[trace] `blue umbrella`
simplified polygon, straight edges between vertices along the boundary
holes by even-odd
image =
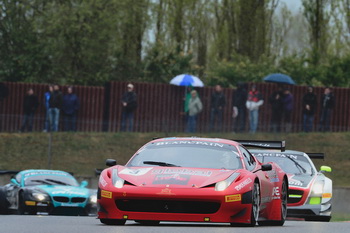
[[[270,82],[275,83],[286,84],[295,85],[295,81],[289,76],[284,74],[279,73],[275,73],[267,76],[263,79],[266,82]]]
[[[186,74],[182,74],[173,78],[170,82],[170,84],[171,84],[179,86],[188,86],[199,87],[203,87],[204,85],[202,81],[197,77],[192,75]]]

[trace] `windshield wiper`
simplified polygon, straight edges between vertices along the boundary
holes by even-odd
[[[144,161],[143,164],[156,165],[160,166],[173,167],[180,167],[180,166],[169,163],[164,162],[152,161]]]
[[[58,180],[50,179],[44,179],[47,181],[58,184],[65,185],[69,185],[66,183]]]
[[[295,160],[287,156],[287,158],[291,160],[299,169],[300,170],[304,173],[306,173],[306,169]]]

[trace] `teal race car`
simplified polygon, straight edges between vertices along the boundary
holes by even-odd
[[[87,181],[83,181],[79,184],[75,178],[69,173],[57,170],[26,170],[19,172],[11,179],[10,183],[0,188],[0,206],[3,213],[32,214],[74,215],[95,215],[97,211],[97,190],[89,189],[87,187]]]

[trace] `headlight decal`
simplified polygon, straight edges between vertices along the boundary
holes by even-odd
[[[232,175],[225,180],[221,181],[216,183],[215,187],[215,191],[223,191],[233,183],[236,178],[241,174],[239,173],[233,173]]]
[[[118,188],[122,188],[124,186],[124,182],[126,182],[118,176],[118,171],[117,169],[113,169],[112,174],[112,182],[114,186],[114,187]]]

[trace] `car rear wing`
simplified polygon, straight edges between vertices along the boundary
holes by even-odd
[[[20,171],[10,170],[0,170],[0,175],[14,175],[18,173]]]
[[[285,141],[274,141],[256,140],[233,140],[241,144],[246,147],[252,147],[270,149],[277,149],[283,151],[281,152],[285,151]]]
[[[312,159],[323,159],[324,161],[325,157],[325,154],[323,153],[305,153]]]

